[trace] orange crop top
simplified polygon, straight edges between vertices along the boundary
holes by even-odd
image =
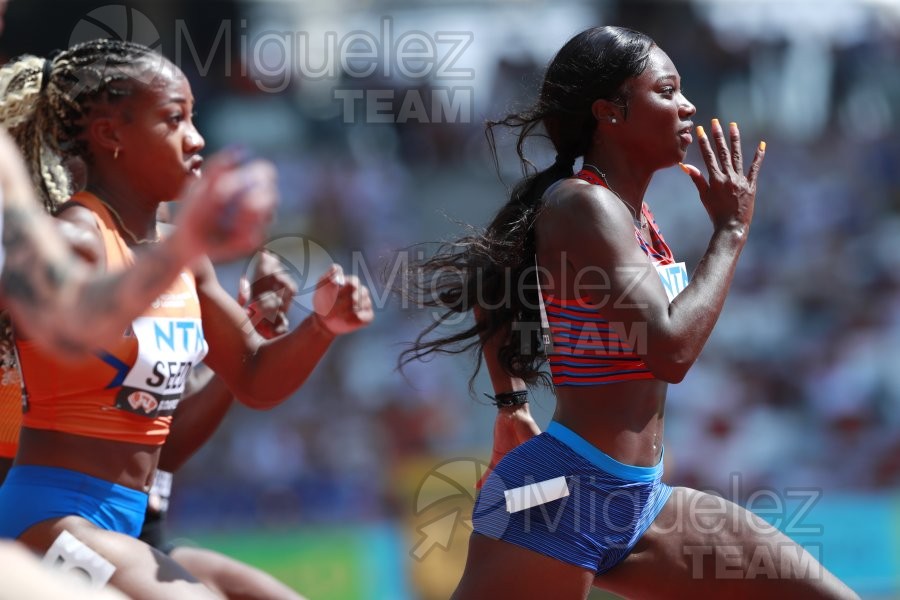
[[[62,362],[45,353],[32,340],[20,340],[16,343],[25,383],[27,399],[23,422],[25,427],[48,430],[111,440],[152,445],[163,445],[169,432],[172,414],[181,398],[191,367],[204,358],[208,348],[202,332],[199,302],[192,273],[185,270],[161,296],[126,330],[118,343],[78,362]],[[119,233],[110,212],[96,196],[83,192],[73,196],[73,201],[93,212],[101,232],[109,271],[127,268],[134,263],[134,255]]]
[[[18,374],[15,368],[2,365],[2,379],[0,379],[0,458],[14,458],[18,447],[19,433],[22,420],[22,395]]]

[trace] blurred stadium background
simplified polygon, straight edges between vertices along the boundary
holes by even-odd
[[[490,386],[482,376],[469,394],[470,357],[441,358],[397,373],[396,356],[429,318],[386,293],[399,249],[459,233],[458,221],[484,225],[505,194],[486,149],[481,122],[528,103],[551,56],[571,35],[594,23],[626,25],[649,33],[674,60],[701,124],[713,117],[740,122],[747,148],[761,138],[768,142],[754,227],[723,315],[701,359],[682,384],[670,388],[666,455],[668,482],[700,487],[764,510],[867,599],[900,596],[900,222],[900,2],[840,0],[574,1],[318,0],[11,1],[0,49],[3,61],[24,52],[43,54],[89,37],[116,35],[156,46],[188,74],[197,100],[197,121],[210,152],[236,142],[279,164],[283,202],[271,236],[311,285],[330,256],[365,279],[379,303],[376,323],[366,331],[338,341],[304,389],[278,409],[261,414],[236,406],[217,435],[176,478],[171,513],[171,534],[262,566],[315,600],[447,598],[464,564],[474,483],[489,454],[494,409],[480,397]],[[677,168],[658,174],[647,198],[676,254],[695,266],[711,230],[691,182]],[[501,171],[507,185],[519,175],[508,138],[501,138]],[[218,266],[223,285],[234,292],[245,262]],[[539,391],[533,404],[543,426],[554,408],[551,394]],[[773,490],[786,506],[760,504],[759,490]],[[531,154],[539,165],[553,160],[548,149],[535,145]],[[809,511],[800,504],[814,492],[819,499]],[[398,58],[396,43],[402,38],[410,55]],[[302,319],[306,293],[291,316]],[[694,147],[687,162],[702,163]]]

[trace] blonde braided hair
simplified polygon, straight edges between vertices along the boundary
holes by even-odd
[[[21,150],[34,182],[34,186],[46,209],[52,214],[69,199],[73,191],[72,175],[65,166],[66,159],[79,156],[89,165],[90,159],[82,134],[95,105],[114,103],[134,93],[138,87],[147,85],[148,79],[142,76],[159,66],[164,59],[145,46],[126,41],[99,39],[76,45],[50,59],[27,55],[21,56],[0,69],[0,126],[7,128]]]
[[[77,157],[89,164],[88,149],[81,137],[94,105],[114,103],[132,94],[142,85],[146,86],[150,80],[144,76],[154,67],[158,67],[164,59],[147,47],[129,42],[101,39],[79,44],[48,59],[30,55],[21,56],[0,68],[0,125],[8,130],[21,151],[32,178],[35,190],[49,213],[54,214],[61,205],[68,201],[73,191],[73,176],[66,167],[66,160]],[[7,375],[15,365],[15,356],[12,350],[12,329],[8,314],[0,314],[0,370]]]

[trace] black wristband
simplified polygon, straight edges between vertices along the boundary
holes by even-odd
[[[523,406],[528,403],[528,392],[525,390],[501,393],[494,396],[487,394],[484,395],[491,399],[498,408]]]

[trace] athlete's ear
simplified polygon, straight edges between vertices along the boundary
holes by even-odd
[[[111,116],[99,116],[91,119],[86,132],[88,145],[95,150],[106,151],[110,153],[115,153],[122,148],[122,142],[119,130],[119,120]]]
[[[624,119],[624,105],[607,99],[598,99],[593,102],[591,107],[593,116],[599,126],[614,125],[621,123]]]

